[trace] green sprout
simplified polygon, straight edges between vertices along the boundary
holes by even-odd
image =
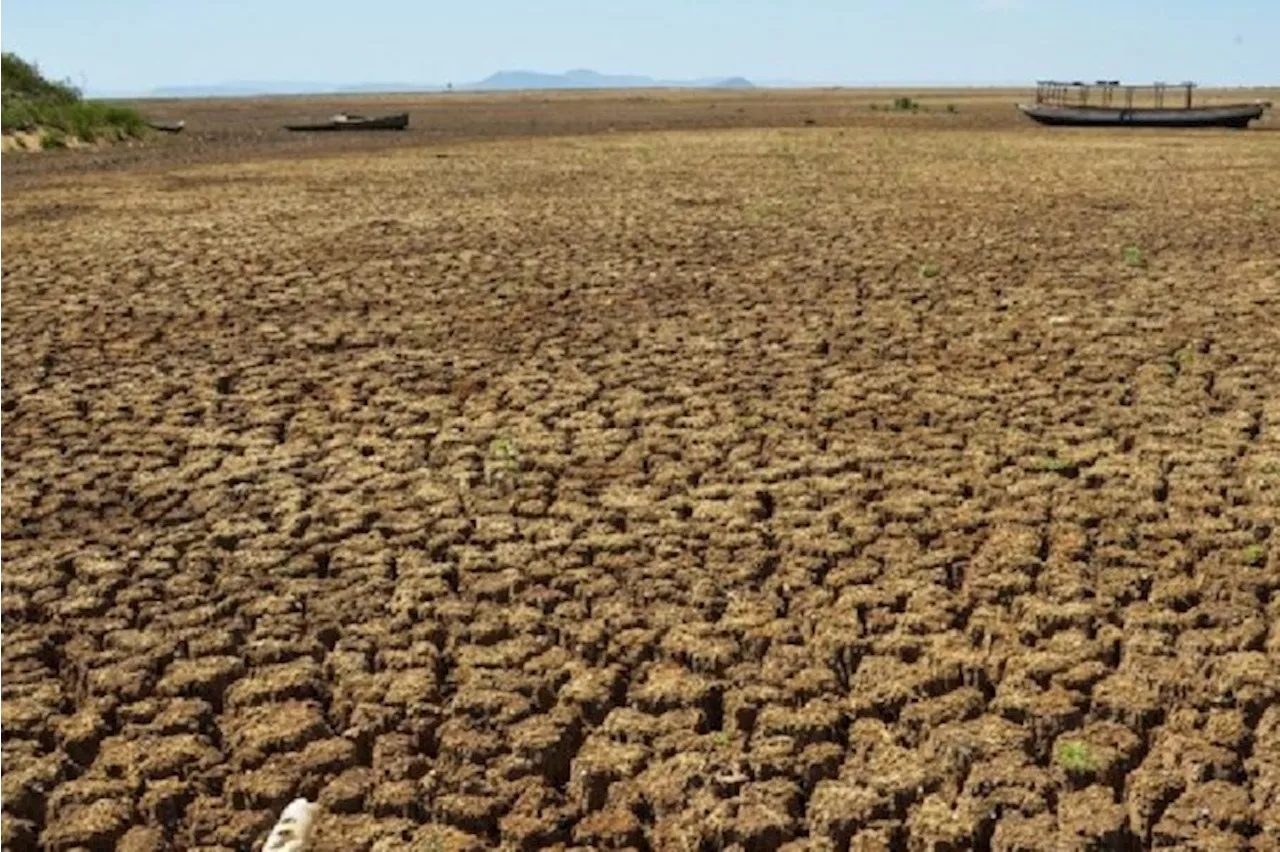
[[[508,438],[501,437],[493,439],[490,443],[488,453],[484,463],[484,477],[486,484],[504,484],[511,485],[520,468],[519,449],[515,442]]]
[[[927,263],[920,266],[920,276],[923,278],[930,279],[938,277],[941,273],[941,268],[937,264]]]
[[[1059,744],[1055,750],[1055,758],[1059,766],[1068,772],[1075,773],[1083,773],[1092,772],[1095,768],[1095,761],[1091,749],[1088,744],[1080,741],[1067,741]]]
[[[1137,245],[1132,243],[1123,247],[1122,252],[1122,256],[1125,264],[1132,268],[1142,268],[1146,267],[1147,263],[1142,251]]]
[[[1078,467],[1076,463],[1070,460],[1056,456],[1042,456],[1034,460],[1033,465],[1034,469],[1041,471],[1069,476],[1078,471]]]
[[[1251,567],[1260,567],[1265,564],[1267,555],[1265,547],[1260,544],[1255,544],[1245,548],[1242,555],[1245,563]]]

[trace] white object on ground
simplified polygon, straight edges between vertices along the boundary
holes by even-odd
[[[308,847],[316,811],[316,805],[303,798],[296,798],[285,808],[262,848],[262,852],[303,852]]]

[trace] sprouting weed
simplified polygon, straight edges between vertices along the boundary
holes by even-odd
[[[486,484],[491,485],[497,484],[514,485],[514,479],[520,468],[520,458],[518,446],[513,440],[505,437],[494,438],[490,443],[487,456],[484,462],[484,477]]]
[[[1132,268],[1143,268],[1147,265],[1145,257],[1139,246],[1131,243],[1123,247],[1122,252],[1122,256],[1125,264]]]
[[[938,277],[941,273],[941,268],[937,264],[927,263],[920,266],[920,276],[923,278],[930,279]]]
[[[1055,456],[1041,456],[1034,460],[1033,466],[1036,470],[1053,473],[1069,475],[1077,469],[1076,463],[1068,459]]]
[[[1088,744],[1080,741],[1068,741],[1059,744],[1055,751],[1055,758],[1059,766],[1069,772],[1092,772],[1095,768],[1095,761],[1091,749]]]

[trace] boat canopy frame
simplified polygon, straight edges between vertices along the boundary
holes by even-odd
[[[1125,109],[1134,109],[1134,92],[1151,92],[1155,109],[1165,109],[1165,98],[1170,89],[1183,91],[1182,108],[1192,109],[1193,91],[1198,85],[1189,81],[1173,84],[1158,82],[1147,84],[1123,84],[1119,81],[1109,80],[1098,80],[1093,82],[1073,81],[1042,80],[1037,82],[1035,103],[1059,106],[1094,106],[1109,107],[1114,105],[1118,94],[1122,95]],[[1092,105],[1090,101],[1096,90],[1098,98]]]

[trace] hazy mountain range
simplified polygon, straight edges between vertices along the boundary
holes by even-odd
[[[638,75],[611,75],[585,69],[574,69],[561,74],[521,70],[503,70],[479,81],[452,84],[453,91],[500,91],[523,90],[659,88],[722,88],[745,89],[754,88],[755,84],[742,77],[708,78],[685,80],[667,80]],[[211,84],[175,85],[161,87],[145,92],[88,92],[91,97],[153,97],[162,98],[254,96],[259,95],[424,92],[439,92],[451,88],[446,84],[395,82],[364,82],[356,84],[340,84],[311,81],[235,81]],[[768,85],[790,85],[783,80]]]

